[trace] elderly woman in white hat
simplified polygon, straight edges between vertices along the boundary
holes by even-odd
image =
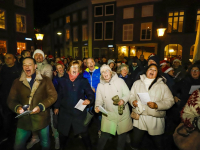
[[[98,142],[97,150],[103,150],[104,147],[107,141],[111,135],[116,135],[117,132],[118,136],[118,141],[117,150],[123,150],[125,145],[126,139],[127,134],[126,133],[132,129],[132,120],[131,120],[129,108],[127,104],[129,97],[129,90],[126,84],[123,79],[119,78],[116,73],[111,71],[111,68],[107,65],[103,65],[101,68],[101,73],[100,82],[98,85],[96,94],[95,111],[97,113],[99,113],[100,109],[99,107],[102,107],[108,112],[107,115],[103,114],[102,116],[101,129],[102,133],[100,138]],[[118,100],[115,99],[115,105],[113,99],[114,96],[118,96]],[[120,110],[120,108],[124,108],[122,107],[126,108]]]

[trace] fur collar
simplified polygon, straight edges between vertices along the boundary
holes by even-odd
[[[43,79],[39,71],[36,70],[36,76],[35,80],[42,80]],[[26,75],[24,71],[23,71],[19,80],[20,81],[25,81],[26,79]]]

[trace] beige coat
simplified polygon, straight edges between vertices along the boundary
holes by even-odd
[[[41,63],[37,63],[37,69],[41,74],[46,76],[50,78],[51,80],[53,76],[53,69],[51,65],[49,64],[48,63],[46,59]]]
[[[115,135],[117,130],[117,134],[119,135],[126,132],[130,131],[133,127],[132,126],[132,120],[131,120],[129,108],[127,103],[128,101],[130,92],[126,84],[123,80],[124,79],[119,78],[116,73],[112,72],[112,77],[109,83],[102,79],[102,76],[101,78],[97,88],[96,97],[95,107],[97,106],[101,106],[105,108],[105,109],[108,113],[108,115],[102,115],[101,130],[101,131],[109,133],[113,135]],[[119,115],[118,112],[118,106],[113,105],[113,102],[112,97],[116,96],[114,95],[118,95],[120,99],[124,100],[125,102],[125,108],[123,112],[123,115]]]
[[[159,135],[164,133],[165,126],[165,122],[164,118],[166,114],[166,110],[170,108],[171,108],[174,103],[174,100],[172,94],[167,85],[163,82],[161,78],[158,79],[156,83],[154,83],[150,90],[147,91],[146,86],[144,82],[146,75],[141,75],[140,77],[141,79],[135,82],[132,87],[131,89],[131,93],[129,101],[133,108],[132,111],[140,115],[139,120],[134,120],[133,122],[133,126],[138,128],[138,129],[147,131],[151,135]],[[149,93],[150,98],[152,102],[154,102],[158,105],[158,109],[152,109],[146,105],[142,104],[140,99],[137,94],[138,93]],[[135,100],[139,101],[138,102],[138,107],[135,108],[131,103]]]

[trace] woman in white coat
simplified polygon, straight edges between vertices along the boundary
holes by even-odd
[[[97,146],[97,150],[103,150],[104,147],[107,141],[111,135],[116,135],[116,131],[118,135],[118,143],[117,150],[123,150],[125,145],[127,135],[126,133],[132,129],[132,120],[131,120],[129,108],[127,103],[129,99],[130,93],[130,92],[126,84],[123,79],[119,78],[116,73],[111,71],[111,68],[107,65],[103,65],[101,68],[101,75],[100,82],[98,85],[96,95],[95,108],[95,112],[99,114],[99,106],[102,106],[109,113],[106,115],[104,114],[102,115],[101,128],[102,133]],[[119,98],[118,105],[114,105],[113,102],[112,98],[117,95],[118,95]],[[119,111],[118,113],[118,107],[124,105],[125,109],[123,110],[123,114],[120,115]]]
[[[140,76],[140,80],[137,80],[133,85],[131,89],[131,93],[129,101],[133,108],[132,111],[133,111],[131,115],[134,119],[133,124],[134,128],[133,129],[133,141],[131,145],[131,146],[134,150],[138,149],[143,137],[146,132],[151,136],[158,150],[164,149],[162,148],[163,142],[163,138],[162,134],[164,133],[165,127],[165,120],[164,118],[166,114],[166,110],[170,108],[171,108],[174,103],[174,100],[172,94],[167,85],[163,82],[163,78],[159,75],[159,70],[157,65],[153,64],[148,67],[148,68],[146,72],[147,73]],[[147,104],[144,104],[141,100],[138,95],[138,93],[148,93],[151,101],[147,102]]]

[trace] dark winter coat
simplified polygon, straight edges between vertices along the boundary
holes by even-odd
[[[36,72],[36,76],[32,87],[31,89],[30,85],[27,80],[26,77],[25,73],[23,72],[20,78],[19,78],[14,81],[7,100],[7,103],[10,109],[16,113],[17,110],[16,110],[18,106],[22,106],[28,104],[30,105],[30,110],[32,110],[37,106],[40,104],[43,105],[44,109],[43,111],[36,114],[26,115],[18,119],[17,127],[25,130],[34,131],[40,130],[44,128],[49,125],[50,121],[50,106],[56,101],[57,97],[57,93],[54,87],[50,78],[42,75],[38,72]]]
[[[119,78],[122,78],[125,82],[129,89],[130,91],[133,84],[133,79],[132,81],[131,75],[126,75],[128,76],[124,77],[121,75],[119,75]]]
[[[87,99],[90,100],[90,104],[94,102],[95,96],[87,79],[80,75],[76,78],[74,82],[71,81],[68,74],[67,73],[65,77],[60,79],[59,85],[58,98],[58,103],[53,107],[58,108],[59,108],[58,123],[58,131],[62,133],[63,135],[68,136],[71,125],[73,127],[74,133],[75,135],[81,133],[85,132],[87,129],[87,127],[83,126],[84,121],[86,117],[87,112],[85,108],[83,112],[75,108],[74,108],[80,99],[85,100],[85,96],[87,96]]]

